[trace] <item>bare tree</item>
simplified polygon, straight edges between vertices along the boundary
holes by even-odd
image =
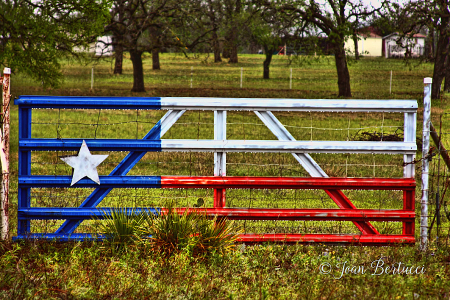
[[[120,0],[115,0],[111,14],[111,18],[110,23],[106,26],[105,31],[111,33],[115,37],[113,44],[116,48],[116,64],[119,65],[121,56],[120,51],[128,51],[133,65],[133,92],[145,92],[142,56],[143,52],[150,52],[152,55],[153,69],[160,69],[159,54],[162,48],[168,46],[172,46],[190,49],[202,42],[207,32],[203,32],[194,38],[191,36],[186,28],[194,28],[197,21],[201,22],[201,18],[197,18],[196,12],[199,9],[200,1],[158,0],[132,0],[128,1]],[[184,35],[185,39],[179,38],[178,35]]]
[[[335,58],[335,63],[338,76],[338,81],[339,97],[351,97],[350,79],[350,75],[348,70],[346,54],[344,47],[346,38],[350,36],[354,33],[354,22],[357,18],[359,22],[363,22],[370,16],[381,10],[381,8],[376,9],[365,6],[362,1],[352,0],[328,0],[324,1],[310,0],[303,0],[301,1],[293,1],[284,5],[282,10],[291,12],[304,21],[312,24],[328,36],[328,40],[331,45]],[[388,1],[383,1],[385,6]]]
[[[432,93],[432,98],[436,99],[440,97],[441,84],[446,76],[446,71],[449,65],[450,37],[450,18],[449,1],[445,0],[423,1],[411,0],[402,8],[398,8],[399,27],[400,31],[400,39],[409,39],[416,33],[426,28],[432,36],[435,43],[435,49],[433,49],[431,57],[434,61]]]

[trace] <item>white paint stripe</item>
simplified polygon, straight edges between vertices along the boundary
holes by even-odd
[[[179,97],[161,97],[161,109],[206,110],[240,110],[273,111],[332,111],[337,112],[341,111],[380,112],[416,112],[418,106],[416,100],[356,100],[316,99],[277,99],[255,98],[201,98]]]
[[[265,140],[199,140],[179,139],[167,140],[161,139],[161,151],[184,151],[207,152],[274,152],[297,153],[372,153],[395,154],[414,154],[417,149],[416,142],[379,142],[357,141],[287,141]]]

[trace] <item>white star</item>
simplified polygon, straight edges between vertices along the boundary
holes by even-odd
[[[71,186],[78,182],[80,180],[85,177],[89,178],[98,184],[100,184],[98,173],[96,167],[101,163],[109,156],[107,155],[92,155],[89,151],[84,139],[79,151],[78,156],[60,158],[74,169],[72,179]]]

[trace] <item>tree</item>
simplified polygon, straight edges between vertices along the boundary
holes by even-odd
[[[24,72],[33,78],[42,82],[44,86],[58,86],[62,79],[60,60],[65,57],[72,56],[82,56],[75,49],[88,49],[90,43],[94,42],[103,29],[108,19],[109,9],[107,0],[92,1],[86,0],[2,0],[0,4],[0,65],[9,67],[15,72]]]
[[[105,32],[110,33],[116,38],[112,45],[119,45],[123,50],[129,52],[133,67],[133,92],[145,92],[142,56],[144,52],[148,52],[152,53],[153,69],[160,69],[159,58],[159,53],[162,48],[166,46],[173,46],[187,48],[191,48],[201,42],[203,36],[207,34],[207,31],[193,39],[189,34],[189,29],[194,28],[196,23],[195,12],[198,8],[200,1],[154,0],[133,0],[127,1],[119,0],[115,0],[111,13],[110,22],[105,28]],[[183,38],[178,38],[178,32],[182,32],[185,36],[189,36],[189,43]]]
[[[152,50],[148,37],[144,36],[149,34],[149,30],[160,26],[159,21],[160,18],[169,18],[176,13],[177,1],[165,0],[156,1],[146,0],[133,0],[129,1],[119,0],[115,0],[111,12],[111,18],[109,23],[106,27],[104,31],[112,33],[115,38],[114,45],[119,47],[120,50],[129,52],[133,67],[133,83],[132,92],[145,92],[143,67],[142,58],[142,54],[146,51]]]
[[[205,15],[208,21],[206,22],[211,29],[211,45],[213,50],[214,56],[214,62],[222,62],[220,51],[219,30],[223,21],[223,17],[222,10],[223,9],[221,1],[213,0],[207,0],[205,8]]]
[[[335,62],[338,78],[339,97],[351,97],[350,78],[344,46],[345,40],[353,34],[354,30],[354,25],[353,21],[357,19],[362,22],[381,9],[368,8],[361,1],[351,0],[328,0],[324,1],[310,0],[302,0],[300,1],[294,1],[291,3],[287,3],[282,6],[282,10],[293,14],[304,21],[312,24],[328,36],[328,40],[331,45],[335,58]],[[383,1],[383,4],[386,5],[387,1]]]
[[[263,63],[263,79],[270,79],[270,66],[273,54],[279,51],[282,46],[291,38],[297,36],[298,33],[305,29],[297,24],[302,21],[295,18],[293,14],[285,14],[276,2],[266,3],[266,5],[252,19],[250,23],[250,29],[253,40],[264,48],[265,59]]]
[[[436,99],[440,97],[441,84],[446,75],[446,70],[449,66],[450,36],[450,15],[449,0],[419,1],[414,0],[409,2],[399,11],[400,26],[402,37],[407,37],[421,30],[421,29],[426,28],[436,35],[435,37],[434,61],[432,92],[431,98]]]

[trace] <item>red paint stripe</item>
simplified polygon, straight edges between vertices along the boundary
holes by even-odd
[[[327,220],[350,221],[365,221],[369,220],[384,221],[404,221],[413,222],[415,217],[415,212],[410,211],[398,210],[354,209],[270,209],[248,208],[176,208],[177,212],[181,214],[187,210],[191,212],[203,213],[209,216],[225,217],[229,219],[242,220],[307,220],[316,221]],[[163,208],[161,213],[165,213],[167,210]]]
[[[254,234],[244,234],[239,237],[238,241],[249,243],[273,242],[294,243],[333,243],[346,244],[369,245],[385,245],[399,243],[414,244],[415,240],[414,235],[410,236],[398,235],[346,235],[324,234],[265,234],[260,235]]]
[[[216,176],[201,176],[197,177],[185,176],[161,176],[161,188],[244,188],[267,189],[323,189],[330,190],[353,189],[376,190],[415,190],[415,180],[408,178],[403,179],[375,178],[321,178],[313,177],[309,178],[297,177],[238,177],[228,176],[224,177]]]

